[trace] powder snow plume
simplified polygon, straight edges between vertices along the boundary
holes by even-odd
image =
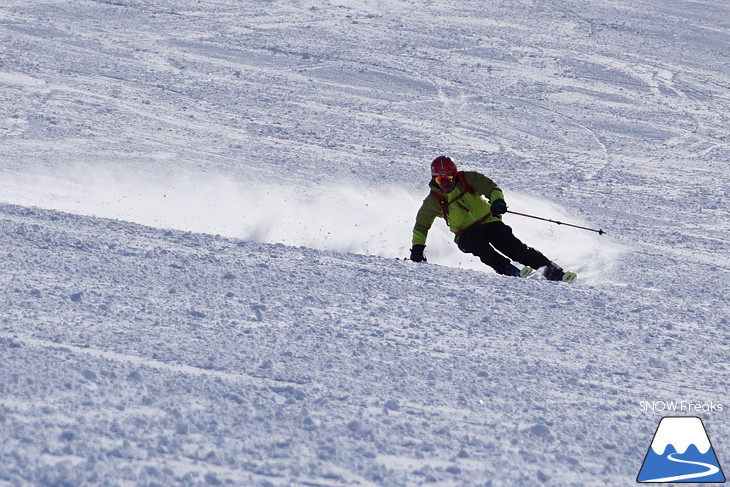
[[[133,222],[154,227],[220,235],[264,243],[274,243],[395,258],[407,257],[415,215],[428,190],[415,194],[398,187],[360,187],[350,184],[304,187],[292,184],[257,181],[238,181],[233,176],[209,171],[187,171],[164,174],[121,166],[103,167],[86,164],[77,164],[38,171],[5,171],[0,184],[0,201]],[[620,246],[605,236],[507,214],[504,219],[524,242],[538,249],[564,267],[580,271],[582,280],[604,274],[622,251]],[[443,220],[437,218],[430,233],[426,253],[431,263],[480,270],[486,269],[477,258],[459,251]],[[504,190],[511,209],[557,220],[585,225],[556,204],[535,196]]]

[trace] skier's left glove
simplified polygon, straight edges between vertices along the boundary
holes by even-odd
[[[497,217],[507,212],[507,206],[506,202],[502,199],[497,199],[492,202],[490,210],[493,215]]]

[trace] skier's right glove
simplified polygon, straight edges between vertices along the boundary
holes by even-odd
[[[490,210],[493,215],[497,217],[507,212],[507,206],[506,202],[502,199],[497,199],[492,202]]]
[[[425,245],[417,244],[411,248],[410,260],[416,262],[426,262],[427,260],[424,254]]]

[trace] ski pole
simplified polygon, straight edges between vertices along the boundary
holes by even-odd
[[[572,224],[562,222],[540,217],[508,210],[507,209],[507,213],[509,213],[540,220],[553,223],[560,225],[564,225],[585,230],[596,232],[600,235],[607,233],[601,229],[596,230],[596,229],[589,228]]]

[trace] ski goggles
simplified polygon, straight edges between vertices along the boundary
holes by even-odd
[[[436,182],[439,186],[443,186],[452,183],[455,179],[453,175],[443,175],[441,176],[437,176],[434,178]]]

